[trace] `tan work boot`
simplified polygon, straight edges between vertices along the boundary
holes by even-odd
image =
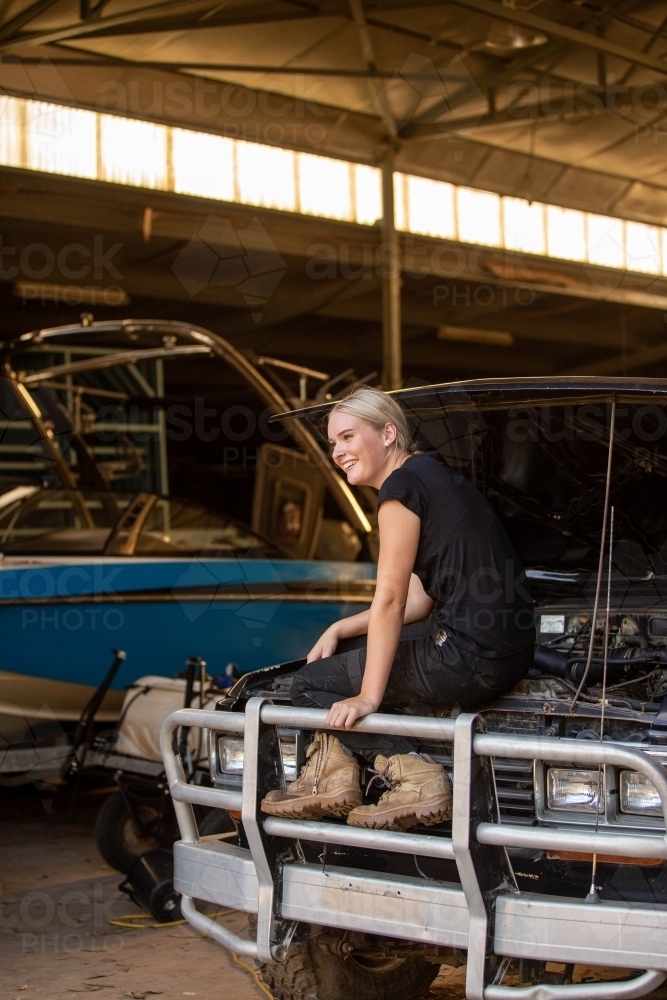
[[[359,827],[396,830],[405,830],[418,824],[431,825],[450,819],[452,815],[452,796],[448,779],[443,767],[424,755],[402,754],[387,758],[379,754],[375,761],[376,776],[389,786],[377,804],[359,806],[348,814],[348,824]]]
[[[361,805],[360,768],[355,758],[348,753],[335,735],[319,731],[306,752],[307,759],[298,778],[285,789],[268,792],[261,805],[261,809],[270,815],[296,819],[317,819],[326,815],[345,816],[355,807]]]

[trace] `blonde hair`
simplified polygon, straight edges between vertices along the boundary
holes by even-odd
[[[382,431],[387,423],[393,424],[396,429],[396,445],[398,449],[411,453],[416,452],[416,446],[413,442],[407,420],[404,411],[394,399],[381,390],[370,386],[360,386],[352,391],[349,395],[337,402],[329,414],[329,418],[336,412],[343,412],[357,417],[370,425],[377,431]]]

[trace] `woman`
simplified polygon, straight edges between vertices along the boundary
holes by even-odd
[[[525,576],[506,533],[486,499],[467,480],[439,462],[436,457],[415,451],[402,407],[380,390],[362,386],[336,405],[330,413],[327,429],[335,463],[344,471],[350,484],[378,488],[378,524],[380,543],[376,591],[370,610],[332,624],[308,654],[308,663],[295,676],[290,694],[294,706],[328,708],[327,725],[341,730],[340,734],[317,733],[300,776],[284,790],[270,792],[263,801],[262,810],[276,816],[316,819],[326,815],[347,815],[348,823],[366,828],[406,829],[418,823],[432,825],[451,817],[451,794],[444,770],[406,738],[348,732],[357,720],[382,708],[406,707],[411,703],[457,705],[470,710],[497,697],[524,676],[532,663],[534,634],[532,599],[525,586]],[[359,767],[354,752],[372,761],[388,788],[377,804],[362,805]],[[367,635],[365,646],[337,654],[339,642]]]

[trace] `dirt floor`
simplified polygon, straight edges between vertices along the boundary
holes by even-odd
[[[109,922],[141,913],[118,888],[122,876],[107,866],[96,849],[93,830],[96,811],[111,789],[93,784],[81,788],[72,820],[68,816],[71,788],[43,785],[0,791],[0,1000],[71,1000],[76,993],[104,992],[104,1000],[197,997],[209,1000],[266,1000],[269,992],[258,981],[250,962],[236,962],[232,955],[185,924],[158,929],[134,930]],[[463,1000],[465,970],[443,967],[431,990],[428,1000]],[[577,966],[575,980],[618,977],[619,970],[593,970]],[[247,919],[238,913],[219,917],[231,928],[241,933]],[[661,990],[653,998],[667,998],[667,991]]]
[[[228,952],[196,933],[188,924],[153,930],[134,930],[111,925],[108,920],[141,913],[117,887],[123,877],[106,865],[96,849],[93,832],[94,818],[107,790],[94,786],[84,789],[78,800],[74,821],[67,821],[69,790],[28,788],[0,793],[0,1000],[71,1000],[75,993],[104,992],[105,1000],[196,997],[218,1000],[255,1000],[265,996],[250,971],[237,966]],[[233,915],[225,918],[230,927],[244,927],[245,917]]]

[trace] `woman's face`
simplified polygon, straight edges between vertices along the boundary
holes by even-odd
[[[333,450],[332,455],[334,463],[344,471],[350,484],[355,485],[369,485],[379,487],[389,469],[389,459],[394,451],[392,447],[396,439],[396,427],[388,422],[383,429],[378,431],[367,422],[355,416],[336,410],[329,419],[328,428],[328,437]]]

